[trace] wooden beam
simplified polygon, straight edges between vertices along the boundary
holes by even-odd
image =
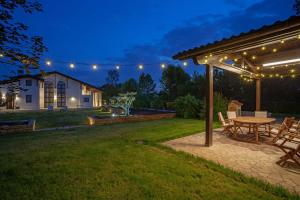
[[[247,76],[251,76],[253,73],[247,70],[236,67],[229,64],[224,63],[220,63],[218,60],[220,59],[217,57],[212,59],[208,62],[209,65],[214,66],[217,68],[232,72],[238,74]],[[200,64],[205,65],[207,64],[203,63],[200,57],[195,57],[197,58],[193,58],[194,63],[200,65]]]
[[[256,82],[256,111],[260,111],[261,109],[261,79],[257,79]]]
[[[210,147],[208,146],[212,146],[213,134],[213,66],[207,64],[206,67],[206,83],[207,81],[206,88],[207,86],[206,91],[206,129],[205,146]]]

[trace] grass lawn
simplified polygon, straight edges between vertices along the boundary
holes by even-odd
[[[75,125],[83,125],[87,124],[87,116],[90,115],[96,115],[107,114],[94,109],[83,109],[79,110],[74,110],[49,112],[50,111],[38,111],[18,112],[4,113],[0,113],[0,121],[3,120],[14,120],[35,119],[36,121],[36,128],[40,129],[41,128],[47,128],[64,126]]]
[[[290,194],[281,188],[277,188],[251,178],[246,177],[208,161],[162,147],[159,142],[204,130],[204,122],[197,120],[168,119],[157,121],[111,125],[105,126],[85,127],[72,130],[13,135],[0,137],[0,199],[130,199],[229,199],[299,199],[298,196]]]

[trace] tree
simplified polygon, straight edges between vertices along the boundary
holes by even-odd
[[[182,96],[184,96],[188,94],[190,90],[191,77],[180,67],[178,67],[170,65],[167,69],[163,72],[161,82],[162,92],[164,97],[166,101],[174,101],[177,97]]]
[[[121,90],[124,92],[137,92],[138,88],[138,84],[136,80],[132,78],[130,78],[130,79],[123,83],[121,87]]]
[[[300,0],[295,0],[294,8],[296,12],[297,15],[300,15]]]
[[[43,43],[43,38],[39,36],[31,36],[26,33],[28,26],[21,22],[16,21],[14,16],[16,12],[21,11],[25,12],[27,14],[31,14],[35,12],[42,12],[42,5],[38,1],[32,0],[2,0],[0,3],[0,63],[13,66],[16,66],[20,69],[25,70],[28,74],[30,71],[30,69],[35,69],[39,67],[39,61],[42,55],[47,49]]]
[[[127,92],[129,93],[124,93],[120,94],[116,97],[113,97],[110,101],[110,103],[111,107],[116,108],[122,108],[124,110],[124,114],[125,116],[129,116],[130,114],[130,106],[131,108],[133,101],[134,103],[136,93],[134,92]]]
[[[119,80],[119,71],[117,70],[109,70],[107,75],[106,80],[107,84],[114,86],[116,86]]]
[[[155,89],[156,85],[150,74],[146,74],[142,73],[139,78],[138,87],[138,91],[140,95],[147,95],[155,93]]]

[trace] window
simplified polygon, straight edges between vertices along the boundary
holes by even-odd
[[[84,97],[84,102],[87,103],[89,102],[89,97]]]
[[[54,102],[54,84],[51,82],[45,82],[44,87],[44,107],[47,108],[50,106],[53,106]]]
[[[26,103],[32,103],[32,95],[26,95]]]
[[[26,86],[32,86],[32,80],[26,80]]]
[[[66,85],[63,81],[59,81],[57,84],[57,107],[62,107],[66,106]]]

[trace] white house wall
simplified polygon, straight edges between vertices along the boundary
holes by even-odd
[[[54,108],[57,108],[57,83],[60,81],[64,82],[66,87],[66,106],[69,108],[86,108],[99,107],[101,106],[102,96],[101,92],[93,92],[87,89],[87,87],[80,82],[66,77],[59,74],[49,74],[42,78],[45,80],[38,80],[31,78],[23,78],[19,80],[20,84],[20,87],[26,89],[26,91],[21,91],[18,95],[17,99],[15,102],[16,107],[22,110],[30,110],[47,109],[44,105],[44,100],[45,82],[52,82],[54,85]],[[8,84],[0,85],[0,92],[6,95],[7,91]],[[32,95],[32,103],[26,103],[26,95]],[[32,80],[32,86],[26,86],[26,80]],[[85,101],[87,97],[89,101]]]

